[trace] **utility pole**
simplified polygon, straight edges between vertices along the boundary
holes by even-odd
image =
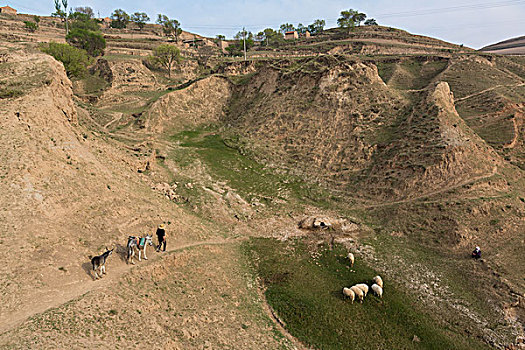
[[[68,1],[66,0],[62,0],[62,4],[64,8],[64,15],[66,30],[66,36],[69,32],[68,23],[68,16],[69,18],[68,9]]]
[[[247,61],[246,44],[246,34],[245,27],[243,27],[243,33],[244,49],[244,61]]]
[[[65,12],[65,18],[66,30],[66,34],[67,36],[69,32],[68,23],[68,18],[69,16],[67,12],[67,8]]]

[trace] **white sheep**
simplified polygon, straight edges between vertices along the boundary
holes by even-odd
[[[369,290],[369,288],[367,284],[362,283],[360,284],[356,284],[355,286],[359,288],[363,291],[365,298]]]
[[[355,293],[349,288],[345,288],[347,287],[343,288],[343,295],[351,299],[352,303],[354,302],[355,298]]]
[[[382,298],[383,290],[383,288],[377,284],[373,284],[371,287],[372,291],[380,298]]]
[[[348,258],[350,262],[350,267],[353,267],[355,259],[354,254],[352,253],[348,253],[347,259]]]
[[[378,275],[373,278],[373,282],[382,288],[383,288],[383,282],[382,278]]]
[[[353,291],[358,300],[362,303],[364,299],[364,293],[360,288],[356,286],[352,286],[350,289]]]

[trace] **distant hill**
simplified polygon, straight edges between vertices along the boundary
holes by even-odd
[[[525,36],[509,39],[498,43],[486,46],[480,49],[480,51],[501,54],[525,54]]]

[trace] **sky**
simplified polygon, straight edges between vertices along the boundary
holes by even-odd
[[[415,34],[430,36],[450,42],[476,48],[511,38],[525,35],[525,0],[442,0],[438,1],[408,0],[389,1],[385,0],[358,0],[352,1],[332,0],[220,0],[145,0],[68,0],[69,7],[89,6],[102,17],[110,16],[115,9],[120,8],[129,13],[145,11],[154,22],[158,13],[178,20],[184,30],[211,37],[221,34],[230,38],[244,27],[249,31],[256,33],[267,27],[276,29],[283,23],[287,23],[308,25],[316,19],[324,19],[327,24],[326,28],[334,27],[341,11],[351,8],[367,14],[368,18],[375,18],[379,24],[403,29]],[[54,0],[0,0],[0,6],[8,5],[23,13],[48,15],[54,12]]]

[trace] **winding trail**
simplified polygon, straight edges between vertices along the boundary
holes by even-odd
[[[497,166],[494,166],[491,173],[468,179],[453,185],[442,187],[439,190],[428,192],[423,193],[417,196],[401,200],[367,205],[359,205],[352,207],[359,209],[367,209],[381,207],[418,201],[420,199],[433,196],[438,194],[452,190],[475,182],[489,178],[497,174]]]
[[[501,87],[516,87],[525,86],[525,82],[521,82],[523,83],[519,83],[507,85],[496,85],[492,87],[482,90],[477,92],[460,98],[456,98],[455,101],[456,102],[462,101],[482,94],[486,92],[494,90]]]
[[[107,130],[109,126],[115,123],[116,122],[121,120],[124,114],[122,113],[116,113],[117,115],[110,121],[103,126],[103,128]]]
[[[136,266],[144,266],[158,261],[162,258],[162,254],[150,254],[149,260],[140,262],[135,265],[129,265],[119,257],[120,252],[115,251],[115,255],[108,259],[107,268],[107,274],[102,279],[96,280],[76,280],[69,283],[44,290],[30,302],[24,304],[22,308],[15,313],[4,315],[0,318],[0,335],[14,328],[33,316],[41,313],[75,299],[89,292],[105,289]],[[173,249],[169,249],[166,253],[170,254],[201,246],[207,246],[231,244],[238,243],[246,238],[239,238],[237,239],[213,239],[193,242],[176,245]]]

